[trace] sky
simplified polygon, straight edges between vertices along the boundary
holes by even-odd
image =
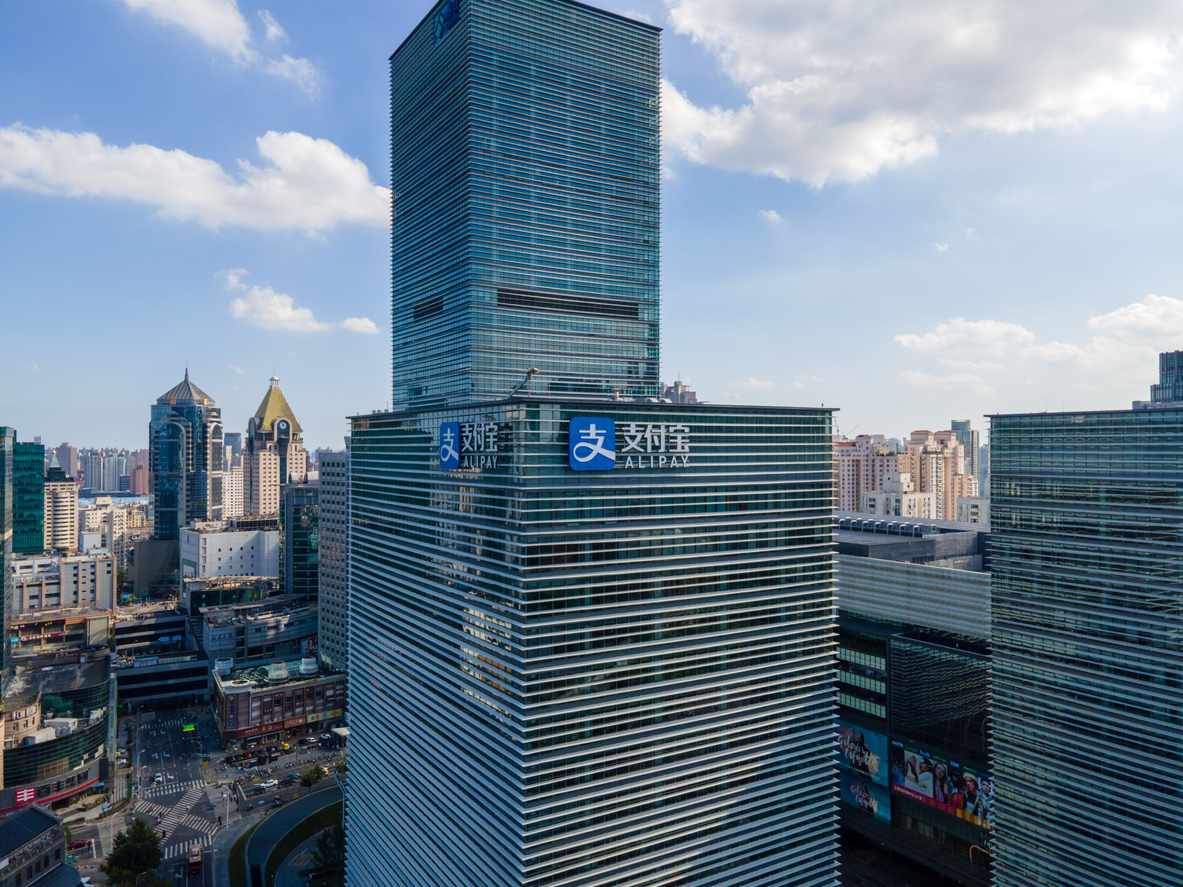
[[[713,402],[837,406],[841,432],[906,435],[1000,412],[1123,408],[1149,395],[1161,350],[1183,349],[1183,164],[1183,3],[1076,4],[1057,0],[834,2],[830,0],[625,0],[597,4],[663,27],[662,370]],[[387,407],[390,383],[388,56],[431,7],[426,3],[236,2],[232,0],[78,0],[0,4],[0,422],[53,445],[144,447],[151,403],[188,373],[217,402],[227,430],[244,430],[274,373],[303,427],[306,447],[341,447],[349,415]]]

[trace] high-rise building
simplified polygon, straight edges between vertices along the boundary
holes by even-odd
[[[319,557],[318,574],[320,630],[319,657],[331,669],[347,672],[348,654],[349,524],[349,439],[343,452],[318,450],[319,487]]]
[[[395,410],[354,417],[350,448],[349,659],[368,673],[350,684],[351,773],[347,799],[348,887],[575,884],[836,885],[837,794],[833,732],[836,614],[832,537],[831,410],[659,403],[658,396],[659,29],[569,0],[443,0],[392,55]]]
[[[224,475],[224,507],[223,516],[227,519],[241,517],[244,513],[244,471],[242,466],[238,465],[227,469]]]
[[[249,420],[244,443],[243,462],[243,511],[248,514],[264,515],[278,513],[281,507],[283,488],[290,483],[300,484],[305,482],[307,475],[307,455],[302,445],[301,427],[278,386],[279,378],[272,376],[269,387],[254,416]]]
[[[391,56],[393,232],[393,398],[395,410],[479,403],[507,396],[532,368],[539,371],[524,391],[562,398],[611,395],[659,396],[659,116],[657,35],[605,15],[576,12],[577,6],[547,3],[531,12],[519,2],[486,16],[480,0],[447,0]],[[536,37],[511,50],[520,26],[540,28]],[[573,30],[568,48],[556,30]]]
[[[78,508],[79,486],[60,469],[51,468],[46,475],[44,486],[45,503],[44,508],[44,540],[43,549],[47,552],[68,553],[78,549]]]
[[[45,448],[40,442],[28,443],[13,442],[13,554],[38,554],[44,550],[45,500],[44,484],[45,474]]]
[[[963,459],[963,473],[975,479],[979,492],[983,484],[980,462],[980,432],[971,428],[971,420],[951,420],[951,429],[961,448]],[[946,517],[951,520],[954,516],[950,514]]]
[[[1183,408],[991,416],[994,756],[1000,796],[996,817],[995,866],[997,887],[1070,884],[1082,887],[1155,887],[1178,883],[1183,867],[1179,812],[1183,799],[1183,683],[1183,549]]]
[[[16,431],[11,428],[0,425],[0,595],[0,618],[2,622],[3,637],[0,646],[0,675],[7,676],[10,664],[9,644],[7,640],[9,632],[11,603],[13,591],[12,583],[13,539],[13,477],[14,473],[13,452],[16,441]]]
[[[77,448],[71,446],[67,443],[62,443],[56,450],[56,454],[59,466],[68,477],[72,479],[76,479],[79,472],[79,454]]]
[[[284,490],[281,524],[282,531],[281,552],[282,571],[285,595],[302,600],[317,600],[319,569],[319,484],[288,484]]]
[[[83,487],[96,492],[103,492],[104,456],[101,451],[92,451],[81,455],[82,469],[84,477]]]
[[[190,382],[187,369],[183,381],[160,397],[152,407],[149,434],[151,457],[153,519],[156,538],[162,540],[177,540],[180,529],[194,520],[218,520],[222,518],[224,453],[220,410],[208,395]]]
[[[130,472],[129,492],[134,496],[150,495],[151,491],[150,474],[148,467],[148,463],[138,462],[136,466]]]

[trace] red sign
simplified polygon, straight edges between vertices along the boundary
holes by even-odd
[[[17,789],[15,799],[17,804],[25,804],[32,803],[36,797],[36,787],[28,787],[26,788]]]

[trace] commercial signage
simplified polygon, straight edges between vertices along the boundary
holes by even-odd
[[[890,754],[891,784],[892,791],[986,828],[992,828],[993,779],[992,773],[963,766],[958,762],[923,749],[913,743],[892,739]]]
[[[620,465],[625,469],[658,468],[688,468],[691,439],[689,426],[678,423],[628,423],[617,426],[613,419],[605,417],[573,417],[569,423],[569,465],[574,470],[610,470]]]
[[[15,795],[15,800],[17,804],[23,804],[32,803],[36,797],[36,787],[29,787],[17,789]]]
[[[887,767],[888,743],[887,737],[874,731],[851,725],[843,721],[838,721],[837,730],[839,741],[839,764],[844,771],[867,778],[877,785],[887,788],[889,784]]]
[[[840,795],[842,802],[859,809],[875,818],[887,823],[891,823],[891,803],[889,793],[881,788],[843,773],[840,777],[841,788]]]
[[[473,423],[445,422],[440,425],[439,461],[442,469],[447,470],[497,468],[501,430],[497,423]]]
[[[459,0],[446,0],[437,12],[433,25],[434,39],[435,45],[443,40],[454,26],[458,23],[460,14],[459,5]]]

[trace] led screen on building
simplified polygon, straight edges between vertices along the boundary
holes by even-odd
[[[858,778],[841,774],[841,798],[842,802],[857,808],[883,822],[890,823],[891,819],[890,794],[877,786],[869,784]]]
[[[992,827],[993,780],[991,772],[963,766],[958,762],[919,747],[913,743],[892,739],[890,753],[891,789],[895,792],[984,827]]]
[[[886,764],[888,756],[888,741],[886,737],[873,731],[851,725],[843,721],[838,721],[837,728],[839,743],[839,763],[843,770],[866,777],[878,785],[885,787],[889,784]]]

